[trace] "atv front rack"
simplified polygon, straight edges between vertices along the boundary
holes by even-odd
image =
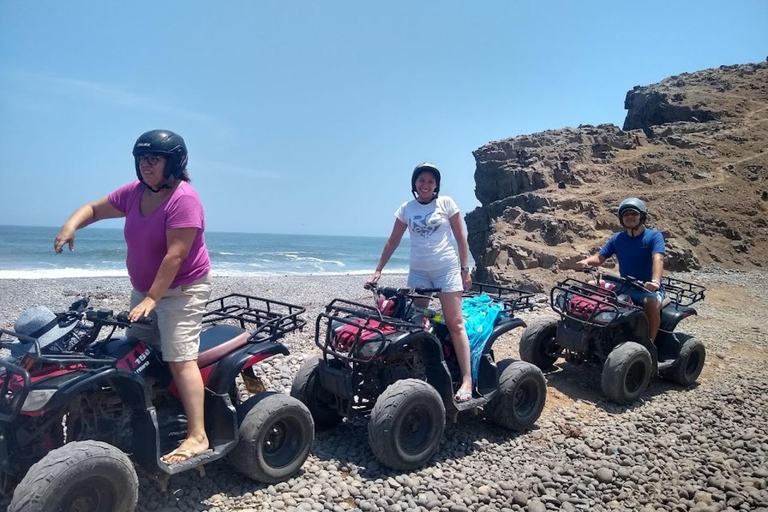
[[[597,315],[605,312],[618,314],[632,309],[637,310],[643,310],[640,306],[621,300],[615,290],[621,291],[620,284],[616,289],[611,290],[573,278],[567,278],[554,287],[550,293],[550,304],[553,310],[562,316],[594,326],[605,327],[605,323],[594,321]],[[577,297],[596,303],[593,312],[586,318],[574,315],[568,308],[569,303]]]
[[[662,283],[668,297],[673,298],[673,304],[686,307],[705,299],[705,287],[689,282],[667,276],[662,276]]]
[[[30,374],[27,370],[11,362],[10,358],[0,360],[0,422],[11,422],[17,417],[21,410],[28,394],[31,386]]]
[[[0,348],[11,352],[11,356],[0,359],[0,422],[9,422],[14,420],[22,410],[26,399],[31,387],[30,369],[36,367],[38,363],[58,365],[61,369],[75,364],[81,367],[95,367],[115,364],[116,360],[112,358],[92,358],[76,352],[42,353],[39,340],[7,329],[0,329]],[[17,339],[12,341],[8,337]]]
[[[376,308],[363,304],[336,298],[327,305],[324,312],[320,313],[317,318],[315,328],[315,344],[327,355],[331,355],[341,360],[351,360],[357,362],[366,362],[382,353],[386,348],[386,336],[398,332],[416,332],[423,330],[423,326],[414,323],[384,315]],[[379,344],[376,350],[364,354],[360,353],[364,345],[371,342]],[[344,349],[340,346],[342,342],[336,338],[342,328],[345,332]],[[321,331],[326,332],[321,340]]]
[[[303,328],[307,322],[299,316],[305,312],[305,308],[285,302],[237,293],[233,293],[219,298],[209,300],[206,305],[207,311],[203,317],[202,323],[214,325],[219,324],[233,324],[251,332],[249,342],[254,343],[277,339],[292,331]]]
[[[534,293],[514,288],[491,284],[481,283],[473,283],[472,289],[463,293],[463,297],[471,297],[483,294],[487,295],[495,301],[503,304],[504,310],[511,314],[518,311],[529,310],[533,310],[533,305],[531,301],[534,296]]]

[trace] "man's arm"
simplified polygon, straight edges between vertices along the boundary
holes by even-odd
[[[656,253],[652,255],[652,277],[651,281],[644,284],[645,288],[649,290],[654,292],[660,289],[661,285],[661,281],[663,274],[664,257],[665,257],[664,253]]]
[[[581,260],[576,263],[577,267],[584,269],[590,266],[594,266],[595,267],[599,266],[605,262],[607,259],[598,253],[596,253],[582,260]]]

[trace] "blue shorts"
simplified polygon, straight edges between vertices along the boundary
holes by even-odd
[[[645,299],[650,297],[655,298],[660,305],[667,296],[663,287],[656,292],[652,292],[648,290],[642,290],[638,287],[613,280],[608,276],[604,276],[605,280],[617,284],[617,289],[613,291],[621,294],[625,294],[629,296],[634,304],[642,306],[644,303]]]
[[[435,270],[420,270],[410,269],[407,282],[408,287],[415,288],[419,287],[426,288],[441,288],[442,292],[450,293],[463,291],[463,285],[459,266],[451,266],[451,267]]]
[[[627,287],[623,292],[630,296],[634,304],[639,305],[643,305],[645,299],[650,297],[654,298],[658,301],[659,305],[663,302],[666,296],[664,289],[662,288],[655,292],[652,292],[648,290],[643,291],[638,288],[634,287]]]

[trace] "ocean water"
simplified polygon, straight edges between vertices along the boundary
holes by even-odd
[[[375,268],[387,238],[381,237],[299,235],[205,232],[206,242],[212,262],[212,274],[220,276],[306,274],[370,274]],[[60,228],[7,226],[0,225],[0,278],[34,278],[126,276],[125,261],[126,252],[122,229],[108,229],[89,227],[77,231],[73,253],[65,246],[63,254],[54,254],[53,241]],[[408,272],[409,240],[405,237],[384,272]]]

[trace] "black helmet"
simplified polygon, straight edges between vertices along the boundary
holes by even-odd
[[[188,152],[183,138],[179,135],[171,131],[158,129],[146,132],[139,137],[133,147],[133,153],[135,160],[135,166],[138,179],[143,182],[140,170],[139,161],[140,155],[149,154],[161,155],[166,157],[167,163],[163,173],[166,181],[172,176],[176,178],[182,178],[186,170],[188,159]]]
[[[416,182],[419,175],[423,172],[430,172],[434,175],[436,183],[436,187],[433,195],[433,199],[437,198],[440,190],[441,176],[439,169],[434,164],[427,162],[423,162],[414,168],[411,179],[412,193],[416,199],[418,195],[416,191]]]
[[[624,227],[623,220],[623,215],[626,210],[632,210],[637,211],[640,215],[640,223],[644,225],[647,215],[647,209],[645,203],[638,198],[627,198],[620,203],[618,210],[618,216],[621,226]]]

